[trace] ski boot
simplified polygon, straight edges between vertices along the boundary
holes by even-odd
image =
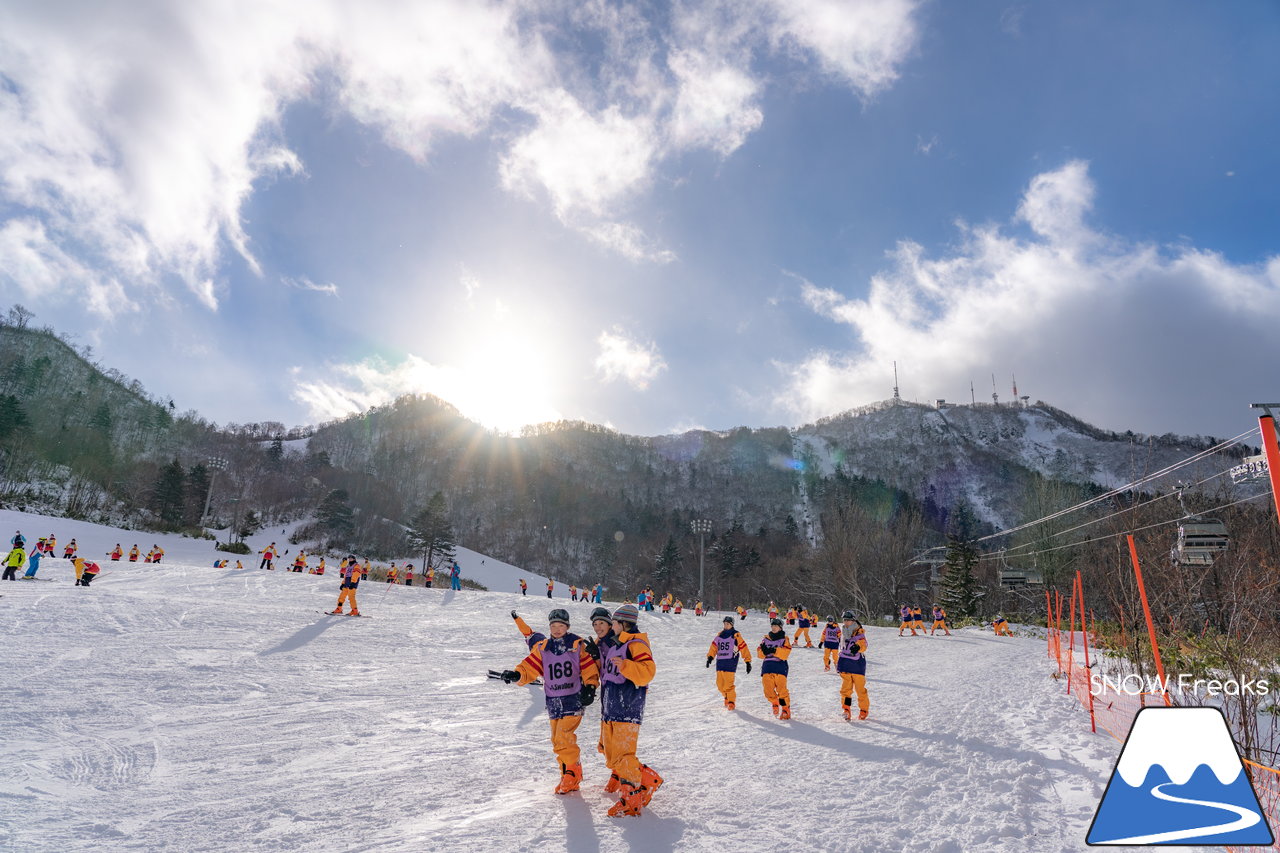
[[[648,806],[654,793],[660,788],[664,781],[662,777],[649,767],[641,764],[642,798],[642,806]]]
[[[562,777],[559,783],[554,790],[554,793],[563,795],[575,791],[579,790],[582,777],[582,768],[580,763],[570,766],[562,765]]]
[[[609,817],[639,816],[644,803],[642,789],[635,786],[629,782],[623,780],[620,799],[607,812]]]
[[[780,706],[776,703],[772,705],[772,713],[774,717],[778,717],[780,713]]]
[[[735,702],[726,700],[725,703],[725,708],[730,711],[735,710]]]
[[[868,718],[869,712],[868,710],[860,710],[858,716],[858,720],[865,720]]]
[[[621,786],[621,781],[616,773],[612,773],[610,778],[604,787],[604,791],[607,793],[615,793],[619,791]]]
[[[791,719],[791,714],[789,706],[783,706],[779,714],[779,719],[783,720],[787,720]]]
[[[349,613],[348,615],[354,617],[359,617],[360,615],[359,611],[355,609],[352,609]]]
[[[845,702],[842,706],[842,710],[843,716],[846,721],[851,721],[852,717],[851,710],[851,703]]]

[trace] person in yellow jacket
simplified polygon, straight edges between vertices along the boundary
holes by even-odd
[[[111,552],[109,556],[112,561],[119,561],[123,555],[123,551],[121,545],[117,544]]]
[[[678,615],[682,613],[683,608],[683,604],[681,600],[677,599],[674,602],[674,613]]]
[[[140,551],[137,545],[135,543],[131,548],[129,552],[128,558],[130,562],[137,562],[140,555]]]
[[[602,663],[601,680],[601,739],[598,749],[604,753],[607,766],[618,778],[616,789],[621,798],[607,811],[610,817],[638,816],[664,781],[656,771],[639,761],[636,752],[648,686],[657,672],[647,635],[638,631],[638,609],[634,603],[626,603],[613,612],[613,627],[617,637],[616,645],[600,646]],[[612,778],[605,791],[611,791]]]
[[[946,623],[946,610],[937,604],[932,605],[932,606],[932,626],[929,633],[932,635],[940,628],[944,630],[945,636],[950,636],[950,632]]]
[[[699,601],[695,602],[695,616],[703,616],[706,612],[703,605],[703,603],[700,599]]]
[[[994,632],[996,636],[1012,636],[1007,620],[1003,616],[998,614],[993,620],[992,624]]]
[[[75,585],[79,586],[83,577],[85,565],[85,561],[83,557],[77,557],[73,559],[73,564],[76,576]]]
[[[671,593],[667,593],[660,601],[660,606],[663,613],[669,613],[673,602],[673,596]]]
[[[791,607],[786,614],[787,625],[796,625],[797,611],[795,607]]]
[[[326,567],[326,560],[322,555],[317,566],[309,569],[309,573],[317,575],[324,575]]]
[[[775,602],[771,600],[768,605],[767,612],[767,617],[771,620],[779,616],[779,609]]]
[[[397,584],[399,577],[399,570],[394,562],[393,562],[388,569],[386,575],[386,583],[391,584]]]
[[[746,673],[751,674],[751,654],[743,637],[735,630],[733,617],[726,616],[723,623],[725,628],[712,639],[706,659],[707,669],[715,662],[716,668],[716,686],[723,696],[725,708],[732,711],[736,705],[736,690],[735,686],[736,672],[740,657],[746,661]]]
[[[842,711],[845,720],[852,720],[852,695],[856,691],[858,697],[859,719],[864,721],[869,713],[869,697],[865,684],[866,663],[865,654],[868,645],[864,628],[852,611],[846,610],[842,616],[843,620],[837,669],[842,681],[840,694]]]
[[[426,588],[432,588],[434,580],[435,571],[432,565],[428,564],[426,570],[424,580],[424,584]]]
[[[745,620],[747,613],[746,609],[740,605],[735,607],[735,612],[737,613],[740,620]]]
[[[78,546],[74,537],[64,549],[64,559],[70,559],[74,558],[78,550]]]
[[[543,691],[551,729],[551,740],[561,771],[561,779],[554,792],[562,795],[579,790],[583,775],[576,732],[582,720],[584,708],[594,701],[599,683],[599,676],[595,661],[588,652],[583,639],[569,632],[569,614],[565,609],[557,608],[549,612],[548,623],[549,637],[531,633],[526,635],[531,651],[514,669],[503,671],[503,682],[525,685],[542,676],[544,684]],[[512,612],[523,634],[528,627]]]
[[[306,569],[308,561],[307,555],[305,551],[300,551],[295,557],[291,570],[294,572],[301,573]]]
[[[341,583],[339,595],[336,607],[331,613],[335,615],[343,615],[343,602],[350,603],[350,616],[359,616],[356,597],[356,591],[363,574],[352,557],[349,562]]]
[[[775,617],[770,622],[771,628],[770,633],[766,634],[758,648],[761,659],[761,669],[762,685],[765,698],[771,702],[773,715],[784,720],[791,718],[791,701],[787,683],[789,666],[787,662],[791,649],[781,618]]]
[[[15,544],[7,556],[3,576],[3,580],[17,581],[16,572],[28,558],[23,547]]]
[[[151,563],[160,563],[165,553],[164,549],[157,545],[153,545],[153,548],[149,557]]]
[[[406,563],[406,564],[403,570],[403,581],[405,586],[413,586],[414,574],[414,567],[412,563]]]

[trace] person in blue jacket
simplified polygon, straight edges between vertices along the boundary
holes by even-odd
[[[29,557],[28,563],[28,567],[23,577],[25,579],[35,579],[39,566],[40,561],[43,555],[38,550],[33,550]]]
[[[457,591],[461,591],[460,567],[457,561],[454,561],[450,569],[451,589]]]

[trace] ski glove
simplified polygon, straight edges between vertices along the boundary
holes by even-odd
[[[595,701],[597,689],[595,685],[584,685],[580,691],[579,696],[581,703],[584,707],[591,705]]]
[[[511,612],[512,619],[515,620],[519,619],[517,612],[513,609]]]
[[[594,658],[599,658],[599,647],[595,640],[589,639],[584,642],[584,647],[588,654]]]
[[[752,670],[752,666],[750,661],[746,661],[746,674],[750,674]]]
[[[512,670],[505,670],[502,674],[502,680],[506,683],[514,683],[519,681],[521,675],[517,672]]]
[[[708,656],[706,659],[706,663],[705,667],[708,668],[710,667],[712,662],[714,658],[712,656]]]

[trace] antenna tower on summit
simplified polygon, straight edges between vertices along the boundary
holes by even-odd
[[[893,363],[894,367],[894,375],[893,398],[895,404],[899,402],[900,400],[896,362],[896,359]]]

